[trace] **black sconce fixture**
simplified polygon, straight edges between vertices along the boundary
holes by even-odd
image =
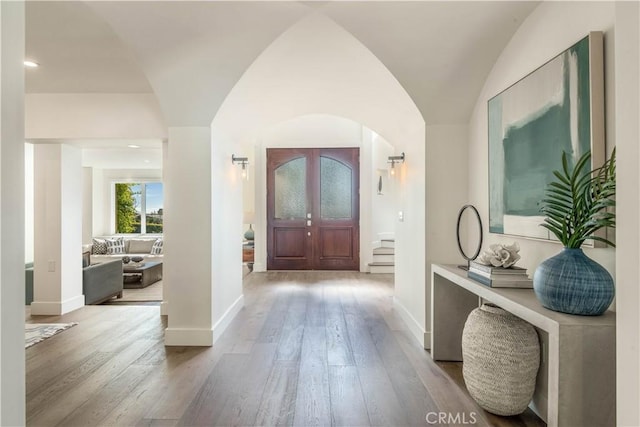
[[[391,166],[390,167],[389,173],[392,178],[395,174],[395,169],[394,167],[396,163],[404,163],[405,161],[405,153],[403,152],[402,151],[401,155],[395,156],[388,156],[388,162]]]
[[[248,157],[238,157],[233,154],[232,155],[232,164],[237,165],[241,165],[242,169],[242,177],[244,180],[248,180],[249,176],[248,167],[249,164]]]

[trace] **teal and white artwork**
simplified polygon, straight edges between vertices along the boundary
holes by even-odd
[[[593,97],[602,103],[602,82],[594,87],[593,77],[602,80],[602,33],[592,33],[562,53],[488,101],[489,171],[489,232],[546,239],[552,238],[546,229],[538,225],[544,221],[540,211],[540,202],[543,198],[546,185],[554,179],[553,171],[561,168],[562,151],[569,153],[572,161],[576,161],[582,154],[591,149],[595,152],[593,161],[598,162],[604,155],[604,144],[601,140],[596,148],[592,146],[594,132],[598,137],[603,133],[599,130],[593,131],[594,122],[599,125],[603,122],[602,117],[592,118],[592,111],[603,113],[601,107],[592,109]],[[592,54],[599,44],[599,71],[594,71]]]

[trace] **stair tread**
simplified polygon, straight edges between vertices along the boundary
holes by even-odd
[[[394,248],[384,247],[379,247],[374,249],[373,250],[373,254],[376,255],[394,255]]]
[[[367,265],[371,266],[393,266],[395,265],[394,262],[372,262]]]

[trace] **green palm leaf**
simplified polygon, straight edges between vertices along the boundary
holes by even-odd
[[[604,165],[589,171],[587,166],[591,156],[590,151],[581,156],[573,167],[570,166],[567,154],[563,152],[562,159],[562,170],[552,172],[557,180],[549,183],[545,191],[545,197],[541,202],[541,211],[545,216],[545,221],[540,225],[553,233],[567,248],[579,248],[585,240],[590,239],[615,246],[610,240],[594,235],[599,230],[606,227],[615,227],[615,201],[616,187],[615,148],[611,156]]]

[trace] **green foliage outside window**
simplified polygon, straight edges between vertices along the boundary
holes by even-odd
[[[124,183],[115,183],[116,207],[116,233],[131,233],[140,232],[140,216],[136,209],[136,201],[134,197],[135,193],[132,188],[136,184]]]

